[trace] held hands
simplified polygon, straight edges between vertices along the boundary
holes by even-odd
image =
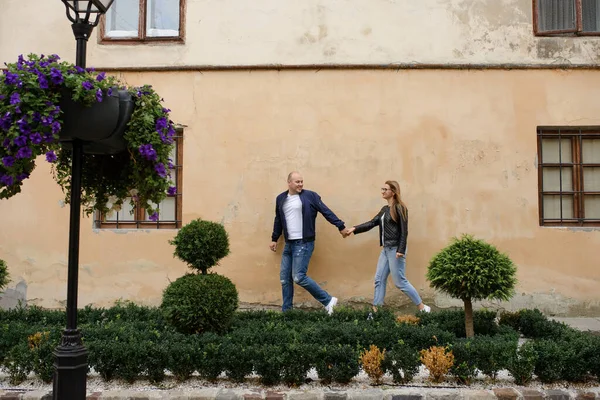
[[[343,238],[345,238],[349,236],[355,231],[355,227],[349,227],[351,228],[346,228],[340,231],[340,235],[341,234]]]

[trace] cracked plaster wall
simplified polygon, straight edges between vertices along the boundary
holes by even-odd
[[[533,35],[532,18],[532,0],[354,0],[350,2],[335,0],[258,0],[252,1],[222,0],[187,0],[185,44],[151,45],[99,45],[95,31],[88,46],[88,65],[100,67],[216,66],[346,64],[535,64],[596,64],[599,59],[600,41],[592,37],[537,38]],[[57,53],[67,60],[74,60],[75,42],[61,2],[46,0],[2,0],[0,16],[0,61],[13,61],[20,52]],[[31,15],[39,15],[32,24]]]
[[[231,237],[231,254],[214,270],[232,278],[244,303],[278,306],[281,294],[278,274],[281,250],[275,255],[268,248],[273,220],[273,198],[286,188],[285,179],[290,169],[302,170],[307,188],[318,191],[326,202],[346,223],[358,224],[372,217],[382,205],[379,188],[386,179],[399,179],[411,214],[407,271],[408,278],[429,302],[434,296],[437,305],[446,307],[455,304],[429,290],[424,277],[429,259],[455,235],[468,232],[491,241],[518,264],[519,291],[513,302],[494,306],[513,308],[536,306],[558,315],[598,313],[600,273],[597,251],[600,246],[599,231],[538,227],[536,125],[600,125],[599,108],[600,75],[592,71],[324,71],[262,71],[127,73],[121,76],[131,84],[152,83],[173,111],[173,119],[185,125],[183,223],[199,217],[223,222]],[[18,196],[0,202],[0,257],[7,261],[14,284],[26,283],[28,302],[52,308],[65,305],[68,209],[60,207],[61,191],[51,178],[47,163],[42,160]],[[163,288],[186,271],[185,265],[172,258],[173,249],[168,243],[175,231],[93,231],[91,219],[83,218],[81,237],[80,306],[92,303],[105,306],[120,298],[147,304],[159,304]],[[319,217],[317,247],[309,269],[312,277],[344,302],[369,302],[372,297],[372,280],[379,249],[375,231],[343,240],[335,229]],[[390,282],[387,301],[401,306],[409,302]],[[316,305],[303,289],[296,290],[296,302]]]

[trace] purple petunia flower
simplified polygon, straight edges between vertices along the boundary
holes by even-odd
[[[0,129],[7,130],[11,127],[12,123],[11,113],[10,112],[6,112],[3,116],[0,116]]]
[[[173,186],[170,186],[167,191],[167,194],[173,196],[174,194],[175,196],[177,192],[177,188]]]
[[[99,82],[103,81],[105,78],[105,74],[106,76],[105,72],[103,72],[99,73],[96,77],[96,80]]]
[[[43,126],[52,126],[50,125],[54,122],[54,118],[51,116],[45,117],[47,116],[42,116],[41,118],[41,122]]]
[[[52,133],[45,133],[43,138],[45,143],[51,143],[55,141],[55,139]]]
[[[22,173],[18,175],[17,174],[16,180],[20,182],[24,180],[29,178],[30,174],[28,173]]]
[[[93,89],[93,85],[92,83],[88,81],[84,81],[82,84],[82,87],[86,90],[91,90]]]
[[[19,129],[23,134],[27,134],[31,133],[31,130],[27,122],[26,117],[23,117],[17,121],[17,125]]]
[[[21,99],[19,93],[15,92],[11,95],[10,100],[10,104],[13,105],[19,104],[21,101]]]
[[[171,111],[172,110],[163,107],[162,109],[163,113],[170,113]]]
[[[32,149],[28,147],[22,147],[17,151],[16,158],[22,159],[25,158],[31,158],[32,154]]]
[[[20,136],[14,139],[14,141],[13,141],[15,145],[21,147],[26,146],[27,142],[27,136],[23,135]]]
[[[42,143],[42,136],[38,133],[34,133],[32,134],[31,134],[29,138],[30,138],[31,142],[36,145]]]
[[[6,156],[2,158],[2,163],[3,163],[5,167],[9,168],[13,166],[15,161],[14,157],[12,156]]]
[[[43,61],[39,63],[40,67],[44,68],[48,67],[50,63],[47,61]]]
[[[157,157],[157,153],[156,152],[153,148],[151,144],[145,144],[147,145],[142,145],[139,147],[139,151],[142,156],[148,160],[152,161],[156,161]]]
[[[82,74],[80,73],[85,73],[85,69],[81,67],[77,66],[75,66],[75,69],[76,73]]]
[[[58,116],[60,112],[60,108],[59,106],[55,106],[54,110],[50,112],[50,115],[54,117]]]
[[[113,91],[112,88],[108,88],[107,92],[107,96],[112,96]]]
[[[102,102],[103,98],[103,94],[101,89],[98,89],[96,92],[96,98],[97,102]]]
[[[163,163],[157,163],[154,168],[157,173],[160,177],[165,178],[167,175],[166,169]]]
[[[162,117],[156,120],[155,129],[159,132],[160,132],[166,128],[168,123],[167,119],[164,117]]]
[[[12,73],[9,71],[5,71],[5,83],[8,85],[17,85],[19,82],[19,75],[17,74]]]
[[[53,84],[58,85],[62,84],[64,82],[64,78],[61,71],[55,68],[51,68],[50,75],[51,80]]]
[[[11,142],[10,138],[5,138],[2,143],[2,146],[7,149],[10,147]]]
[[[152,221],[156,221],[154,222],[158,221],[158,219],[159,217],[157,212],[155,212],[149,216],[149,219]]]
[[[5,176],[0,177],[0,183],[2,183],[6,186],[12,186],[14,182],[14,180],[12,176],[8,175],[3,175]]]
[[[57,54],[53,54],[48,57],[48,61],[53,62],[59,61],[60,59],[60,58]]]
[[[49,87],[48,81],[44,75],[40,74],[39,76],[38,74],[38,79],[39,87],[42,89],[48,89]]]
[[[47,162],[52,163],[56,161],[57,159],[57,157],[54,151],[48,151],[45,156]]]
[[[18,61],[17,63],[21,65],[24,63],[24,58],[22,54],[21,53],[18,57]]]
[[[169,158],[168,161],[168,167],[169,169],[173,169],[174,167],[174,163],[173,165],[172,159]]]
[[[61,129],[61,125],[58,121],[54,121],[51,126],[51,129],[53,134],[57,134],[59,133]]]

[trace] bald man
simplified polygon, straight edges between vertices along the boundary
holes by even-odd
[[[288,189],[276,197],[275,215],[274,224],[270,248],[274,253],[277,248],[277,242],[283,232],[285,242],[280,269],[280,277],[283,301],[282,311],[293,309],[294,282],[302,287],[324,306],[330,316],[339,299],[329,294],[307,275],[309,262],[314,250],[316,233],[316,218],[319,211],[329,223],[337,227],[342,236],[349,234],[345,225],[323,202],[320,196],[315,192],[303,189],[303,176],[295,170],[288,175]]]

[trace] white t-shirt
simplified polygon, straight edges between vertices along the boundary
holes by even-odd
[[[283,205],[283,211],[285,216],[287,228],[288,238],[289,240],[293,240],[302,239],[303,237],[302,230],[303,232],[302,213],[302,203],[299,194],[291,195],[288,193],[287,197]]]

